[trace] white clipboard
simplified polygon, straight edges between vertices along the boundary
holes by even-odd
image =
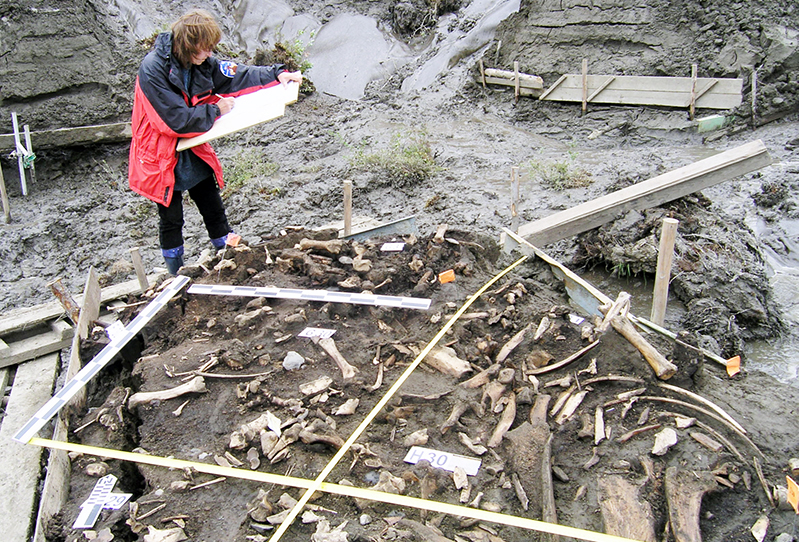
[[[279,117],[284,114],[286,105],[294,103],[298,100],[299,82],[290,82],[285,85],[280,84],[235,98],[235,107],[228,113],[218,118],[211,129],[200,135],[193,137],[180,139],[176,147],[176,151],[182,151],[212,140]]]

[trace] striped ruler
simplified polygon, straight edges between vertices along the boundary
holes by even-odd
[[[120,333],[90,361],[24,425],[13,438],[19,442],[26,443],[37,434],[40,429],[67,404],[70,399],[81,389],[106,365],[114,358],[127,343],[141,331],[144,327],[168,302],[173,296],[181,290],[190,279],[184,276],[178,276],[124,328],[124,332]]]
[[[288,289],[290,288],[237,286],[194,284],[188,289],[188,293],[227,296],[239,296],[260,297],[342,303],[426,310],[430,307],[431,299],[354,293],[322,290]]]

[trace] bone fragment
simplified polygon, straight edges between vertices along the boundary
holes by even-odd
[[[424,358],[424,362],[440,372],[459,378],[472,369],[468,362],[458,357],[452,348],[444,346],[434,349]]]
[[[476,443],[471,440],[465,433],[459,432],[458,435],[459,441],[470,450],[473,454],[480,456],[486,453],[488,450],[486,447]]]
[[[760,517],[751,528],[750,531],[753,536],[757,542],[763,542],[766,537],[770,523],[768,516],[764,514],[760,516]]]
[[[599,340],[595,340],[595,341],[570,356],[559,362],[553,364],[527,371],[527,375],[537,375],[547,373],[558,369],[565,366],[579,358],[593,348],[599,344]]]
[[[205,385],[203,377],[197,376],[188,382],[171,389],[152,392],[139,392],[132,395],[128,401],[128,409],[132,410],[139,405],[151,402],[156,400],[163,401],[181,396],[190,393],[203,393],[208,391]]]
[[[657,434],[655,438],[655,442],[651,453],[654,455],[661,456],[666,454],[668,450],[678,442],[677,434],[675,430],[669,427],[666,427]]]
[[[247,453],[247,459],[249,463],[251,470],[256,470],[260,465],[260,455],[257,448],[251,447]]]
[[[442,435],[446,434],[450,428],[459,423],[460,417],[471,407],[467,401],[461,400],[454,405],[451,413],[449,417],[445,421],[440,430]]]
[[[333,380],[328,376],[323,376],[313,381],[300,385],[299,389],[302,394],[307,396],[314,395],[321,392],[326,389],[332,384]]]
[[[529,499],[519,479],[518,475],[514,472],[511,476],[512,483],[517,497],[521,503],[524,510],[527,511],[529,507]]]
[[[378,366],[378,373],[374,384],[368,388],[370,392],[371,391],[375,391],[381,387],[383,378],[384,370],[384,365],[381,361]]]
[[[324,251],[330,254],[337,255],[340,253],[345,244],[345,241],[337,239],[333,239],[326,241],[322,241],[304,238],[300,241],[299,246],[300,250],[317,250]]]
[[[551,459],[552,437],[551,432],[545,444],[541,465],[542,495],[542,517],[544,521],[553,524],[557,524],[558,520],[554,494],[554,487],[552,479],[552,463]],[[543,539],[552,542],[559,542],[559,536],[554,534],[545,534]]]
[[[598,477],[598,484],[599,492],[598,499],[605,528],[604,532],[608,534],[642,542],[658,542],[655,533],[655,520],[653,512],[647,500],[640,497],[642,483],[632,483],[622,476],[616,475]]]
[[[337,348],[333,339],[328,337],[329,338],[324,338],[316,339],[317,344],[332,358],[333,358],[339,368],[342,372],[342,377],[346,380],[354,377],[357,372],[359,372],[357,368],[349,364],[346,360],[340,353]]]
[[[538,342],[549,329],[551,327],[551,323],[550,319],[545,315],[540,322],[535,333],[533,337],[533,342]]]
[[[485,387],[482,399],[481,400],[481,404],[485,405],[485,399],[490,398],[490,411],[494,413],[500,399],[505,392],[506,386],[496,381],[490,381]]]
[[[407,447],[418,446],[426,445],[429,439],[427,427],[407,435],[403,441],[403,446]]]
[[[676,386],[671,385],[664,383],[657,383],[660,387],[674,392],[682,394],[713,409],[717,413],[735,427],[741,433],[746,434],[746,430],[722,408],[709,400],[697,394]]]
[[[661,428],[661,424],[654,424],[632,430],[619,437],[618,442],[623,443],[633,437],[645,432]]]
[[[489,448],[497,447],[501,442],[506,432],[509,430],[515,419],[516,411],[516,402],[514,393],[510,392],[508,399],[508,403],[503,411],[502,416],[499,422],[487,444]]]
[[[669,521],[675,542],[701,542],[700,520],[701,504],[704,494],[715,489],[717,485],[712,474],[706,471],[688,470],[673,466],[666,469],[665,480],[665,490],[669,516]]]
[[[456,466],[453,472],[453,481],[457,490],[461,490],[468,486],[468,478],[466,473],[462,467]]]
[[[498,373],[501,368],[501,363],[494,363],[469,379],[459,384],[459,386],[470,389],[478,388],[486,384],[490,381],[490,377]]]
[[[710,437],[702,433],[695,431],[688,433],[692,438],[710,450],[717,453],[721,452],[723,449],[723,445]]]
[[[359,398],[350,398],[344,403],[335,410],[334,409],[333,415],[341,416],[354,414],[359,404]]]
[[[511,338],[500,350],[496,358],[496,363],[503,363],[512,352],[523,341],[526,334],[531,328],[533,324],[528,324]]]
[[[571,417],[582,402],[587,394],[589,390],[585,389],[571,396],[566,402],[561,411],[556,418],[555,421],[558,425],[562,425]]]
[[[605,437],[604,410],[601,406],[597,406],[595,411],[594,434],[594,442],[597,446]]]

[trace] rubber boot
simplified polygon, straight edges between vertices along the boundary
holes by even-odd
[[[211,240],[212,245],[218,250],[225,248],[227,239],[230,234],[235,233],[233,232],[229,232],[229,233],[224,235],[224,236],[218,238],[212,239]]]
[[[183,256],[184,252],[184,248],[182,245],[172,249],[162,249],[162,254],[164,258],[168,272],[172,275],[176,275],[184,263]]]

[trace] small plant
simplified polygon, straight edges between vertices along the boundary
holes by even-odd
[[[277,171],[278,167],[275,163],[264,160],[263,159],[257,149],[247,149],[242,151],[233,159],[232,163],[226,170],[225,174],[226,186],[222,193],[222,198],[226,199],[236,192],[253,179],[271,176]]]
[[[590,173],[582,168],[575,165],[577,154],[574,145],[569,145],[568,158],[566,161],[553,162],[542,162],[533,160],[529,162],[527,167],[530,177],[534,180],[538,180],[546,186],[555,190],[561,190],[589,186],[592,181]]]
[[[435,162],[435,156],[425,133],[421,132],[393,134],[389,148],[371,152],[364,148],[359,149],[350,160],[351,166],[356,169],[371,172],[380,176],[382,183],[403,186],[415,183],[423,182],[442,169]]]

